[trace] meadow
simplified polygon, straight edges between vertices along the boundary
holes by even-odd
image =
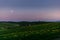
[[[0,40],[54,40],[55,38],[59,38],[60,36],[60,23],[58,22],[0,22]]]

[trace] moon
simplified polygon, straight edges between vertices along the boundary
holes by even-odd
[[[10,10],[11,13],[14,13],[14,10]]]

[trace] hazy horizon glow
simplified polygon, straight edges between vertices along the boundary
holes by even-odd
[[[41,20],[42,21],[59,21],[60,19],[60,0],[0,0],[0,21],[37,21]]]

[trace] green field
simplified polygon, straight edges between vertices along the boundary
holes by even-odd
[[[32,25],[26,26],[21,26],[20,24],[16,23],[0,23],[0,40],[54,40],[55,38],[59,38],[60,36],[60,23],[56,22],[52,22],[54,23],[51,22],[49,23],[45,23]],[[25,22],[25,24],[26,24],[26,23]]]

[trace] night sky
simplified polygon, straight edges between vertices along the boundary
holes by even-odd
[[[41,20],[42,21],[59,21],[60,19],[60,0],[0,0],[0,21],[37,21]]]

